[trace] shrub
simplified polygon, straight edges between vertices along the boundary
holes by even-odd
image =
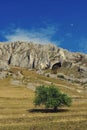
[[[40,107],[41,104],[45,106],[47,108],[53,108],[55,112],[57,110],[58,108],[59,107],[65,105],[69,107],[69,105],[70,107],[72,102],[71,98],[72,97],[70,97],[66,94],[62,94],[58,88],[53,85],[49,86],[45,86],[44,85],[37,87],[35,91],[35,96],[34,103],[37,107],[38,104]]]

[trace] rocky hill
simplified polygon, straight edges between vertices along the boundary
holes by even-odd
[[[30,69],[34,68],[39,69],[52,68],[53,64],[60,62],[61,62],[61,66],[64,62],[67,62],[67,65],[71,65],[69,64],[87,67],[87,55],[79,53],[72,53],[68,51],[58,47],[52,44],[47,44],[43,45],[30,43],[22,42],[12,42],[10,43],[0,43],[0,69],[7,69],[9,65],[23,67],[30,68]]]
[[[0,43],[0,71],[5,70],[9,70],[10,66],[19,67],[21,67],[31,69],[43,70],[48,69],[52,69],[54,70],[60,68],[62,68],[58,71],[61,72],[56,76],[61,77],[67,80],[70,80],[79,82],[79,80],[79,78],[82,83],[83,81],[87,83],[87,56],[86,54],[78,53],[74,53],[70,52],[67,50],[60,48],[55,45],[51,44],[43,44],[45,45],[40,44],[36,44],[24,42],[17,41],[19,42],[4,43]],[[64,71],[65,69],[66,71]],[[67,71],[67,73],[65,72]],[[78,79],[76,79],[77,77]]]

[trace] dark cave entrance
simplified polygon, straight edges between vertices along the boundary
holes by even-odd
[[[52,66],[52,70],[54,70],[60,68],[62,66],[61,63],[62,62],[58,62],[56,63]]]

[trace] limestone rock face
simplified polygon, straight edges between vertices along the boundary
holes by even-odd
[[[9,67],[7,63],[1,60],[0,61],[0,71],[5,70],[9,70]]]
[[[52,68],[53,65],[59,62],[61,62],[61,64],[68,63],[65,65],[75,65],[80,66],[87,67],[87,55],[79,53],[72,53],[68,51],[58,47],[52,44],[46,44],[42,45],[40,44],[36,44],[24,42],[21,42],[17,41],[19,42],[4,43],[0,43],[0,69],[9,69],[10,64],[11,65],[14,66],[23,67],[31,69],[33,68],[40,69]]]

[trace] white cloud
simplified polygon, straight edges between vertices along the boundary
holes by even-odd
[[[3,34],[5,39],[6,39],[7,42],[19,41],[23,41],[32,42],[32,41],[36,43],[42,43],[40,44],[51,43],[55,43],[60,44],[60,41],[58,41],[52,40],[54,35],[56,34],[57,30],[58,29],[54,26],[49,26],[45,28],[39,28],[27,30],[28,29],[14,28],[10,29],[7,34],[7,32],[6,32]]]

